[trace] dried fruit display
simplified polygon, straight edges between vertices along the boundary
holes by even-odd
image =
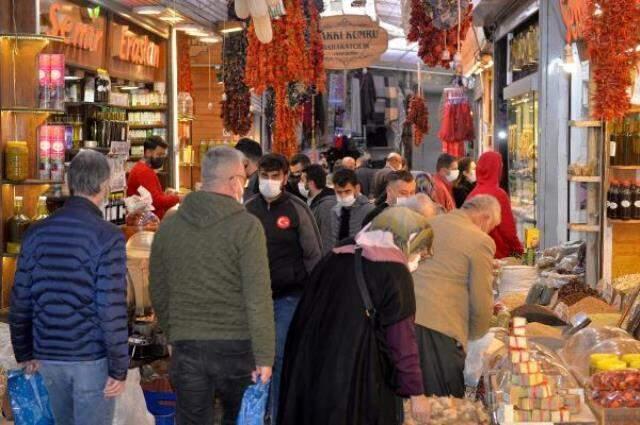
[[[178,92],[184,92],[191,93],[193,86],[191,71],[190,51],[189,42],[189,37],[185,34],[179,32],[177,42],[177,50],[179,55],[178,62]]]
[[[225,129],[237,135],[243,136],[249,132],[252,126],[252,115],[250,110],[251,102],[251,96],[249,87],[244,83],[247,41],[246,31],[227,35],[225,39],[224,50],[224,84],[225,100],[222,101],[221,117],[223,120]]]
[[[592,389],[602,391],[622,391],[633,390],[640,391],[640,372],[636,370],[626,370],[622,371],[603,372],[593,375],[591,379],[591,385]]]
[[[406,123],[411,123],[413,128],[413,137],[414,145],[418,146],[423,142],[424,136],[428,133],[430,128],[429,123],[429,116],[427,106],[425,99],[421,96],[416,95],[411,99],[408,110],[406,121]]]
[[[640,45],[640,31],[636,31],[640,25],[640,9],[637,2],[632,0],[589,0],[589,11],[587,15],[585,36],[587,43],[596,89],[595,89],[593,114],[596,118],[608,120],[622,117],[630,106],[630,95],[627,89],[633,84],[632,69],[640,58],[640,52],[636,51],[636,46]],[[599,6],[600,12],[596,14],[596,2]]]

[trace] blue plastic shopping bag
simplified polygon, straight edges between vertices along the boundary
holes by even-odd
[[[10,398],[11,406],[14,416],[15,425],[54,425],[54,418],[50,406],[48,393],[42,377],[38,372],[32,375],[27,375],[22,368],[8,372],[8,389]]]
[[[269,396],[270,383],[263,384],[259,379],[257,384],[249,386],[245,391],[237,421],[237,425],[263,425],[266,412],[267,403]]]

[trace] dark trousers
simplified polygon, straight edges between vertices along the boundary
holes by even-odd
[[[177,394],[177,425],[214,425],[214,396],[218,396],[221,401],[223,409],[222,425],[235,425],[244,392],[247,386],[251,384],[251,374],[255,367],[250,341],[179,341],[174,344],[170,372],[171,380]]]
[[[466,355],[462,346],[455,339],[433,330],[416,325],[416,335],[423,377],[425,392],[426,396],[451,396],[463,399],[465,392],[464,371]]]

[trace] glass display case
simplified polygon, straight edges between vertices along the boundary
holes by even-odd
[[[537,187],[536,177],[537,163],[538,129],[538,101],[536,92],[532,92],[510,99],[508,107],[508,158],[509,188],[512,207],[516,221],[519,237],[524,240],[524,229],[536,226],[536,209]]]

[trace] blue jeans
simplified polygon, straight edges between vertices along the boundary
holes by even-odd
[[[40,361],[41,366],[39,370],[43,377],[48,391],[56,425],[111,425],[114,417],[115,399],[105,399],[104,390],[108,376],[108,363],[106,358],[94,361],[65,362],[61,361]]]
[[[273,368],[270,399],[271,425],[277,425],[277,414],[279,398],[280,386],[286,340],[290,324],[300,300],[300,296],[287,296],[274,300],[274,308],[276,339],[276,344],[275,363]]]

